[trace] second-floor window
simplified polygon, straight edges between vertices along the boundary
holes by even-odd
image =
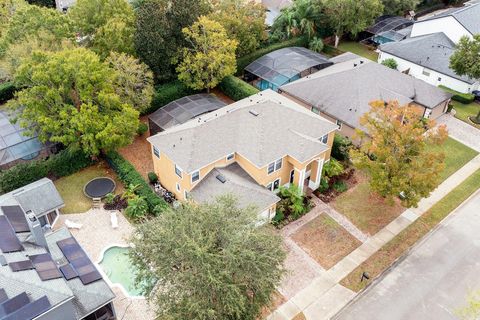
[[[176,175],[180,177],[181,179],[182,175],[182,171],[176,164],[175,166],[175,171]]]
[[[268,174],[270,174],[281,169],[282,165],[282,160],[281,158],[273,162],[268,165]]]
[[[192,173],[192,175],[191,179],[192,183],[193,183],[199,180],[199,171],[196,171]]]
[[[159,150],[154,146],[153,147],[153,152],[156,157],[159,158],[160,156]]]
[[[322,143],[327,144],[328,140],[328,134],[325,135],[319,139]]]

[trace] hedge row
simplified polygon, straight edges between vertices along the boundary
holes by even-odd
[[[308,42],[307,37],[296,37],[279,43],[275,43],[244,56],[237,59],[237,75],[243,74],[243,70],[252,62],[264,55],[276,50],[287,47],[298,46],[303,47],[307,46]]]
[[[135,192],[137,195],[145,199],[148,204],[150,213],[158,214],[168,208],[168,204],[153,191],[143,177],[136,170],[133,165],[121,156],[118,152],[112,151],[105,156],[107,162],[110,166],[117,174],[119,178],[126,186],[133,185],[138,186]]]
[[[90,157],[79,151],[62,150],[57,154],[52,155],[46,159],[36,160],[18,164],[11,168],[0,172],[0,193],[6,193],[26,185],[47,176],[54,179],[72,174],[86,167],[90,166],[93,162]]]
[[[7,82],[0,84],[0,103],[3,103],[13,98],[16,89],[13,83],[11,82]]]
[[[452,99],[453,100],[457,101],[464,104],[469,104],[473,102],[475,98],[476,97],[472,94],[462,93],[459,92],[442,85],[439,85],[439,87],[448,92],[452,94],[453,94]]]
[[[195,93],[195,91],[185,86],[184,84],[177,80],[171,82],[163,84],[157,86],[150,107],[142,114],[148,114],[154,112],[158,109],[171,102],[175,100],[191,94]]]
[[[259,90],[251,85],[240,79],[234,76],[228,76],[223,79],[219,86],[221,91],[232,99],[236,101],[243,99],[259,92]]]

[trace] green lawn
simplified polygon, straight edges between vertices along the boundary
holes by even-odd
[[[82,213],[90,209],[93,201],[85,196],[83,190],[85,184],[94,178],[104,176],[114,179],[116,183],[116,193],[123,192],[123,186],[114,173],[103,161],[99,163],[68,176],[57,179],[54,183],[65,203],[65,207],[61,209],[62,213],[68,214],[71,213]]]
[[[377,62],[378,58],[378,54],[376,52],[372,50],[368,47],[360,43],[351,41],[341,41],[338,47],[339,50],[346,52],[348,51],[364,57],[373,61]]]
[[[446,179],[452,174],[458,170],[478,154],[476,151],[449,137],[446,141],[444,145],[440,146],[436,146],[431,149],[434,150],[443,151],[445,154],[445,167],[440,176],[439,183],[443,182]]]
[[[408,252],[408,250],[431,230],[436,226],[450,213],[476,191],[480,188],[480,171],[479,169],[449,193],[413,223],[392,239],[343,279],[340,283],[344,286],[352,290],[357,292],[364,288],[399,258]],[[370,276],[369,280],[360,281],[363,272],[368,272]]]
[[[451,103],[456,111],[455,117],[479,129],[480,129],[480,125],[472,123],[467,117],[476,116],[480,110],[480,104],[473,102],[469,104],[463,104],[459,102],[455,101],[452,100]]]

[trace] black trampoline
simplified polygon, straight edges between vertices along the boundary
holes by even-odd
[[[115,182],[111,178],[105,177],[99,177],[93,179],[86,184],[84,188],[84,192],[87,197],[92,198],[103,198],[109,193],[113,192],[115,190],[116,186]]]

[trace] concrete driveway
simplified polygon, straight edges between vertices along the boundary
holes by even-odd
[[[400,319],[405,320],[409,319],[436,320],[457,319],[454,313],[456,309],[465,305],[467,294],[473,290],[480,290],[480,191],[444,221],[438,229],[412,250],[409,255],[389,272],[386,276],[371,287],[355,301],[339,313],[334,319],[370,320],[381,319],[395,320]]]
[[[438,118],[436,121],[439,124],[445,124],[449,132],[449,136],[477,151],[480,152],[480,130],[462,121],[447,113]]]

